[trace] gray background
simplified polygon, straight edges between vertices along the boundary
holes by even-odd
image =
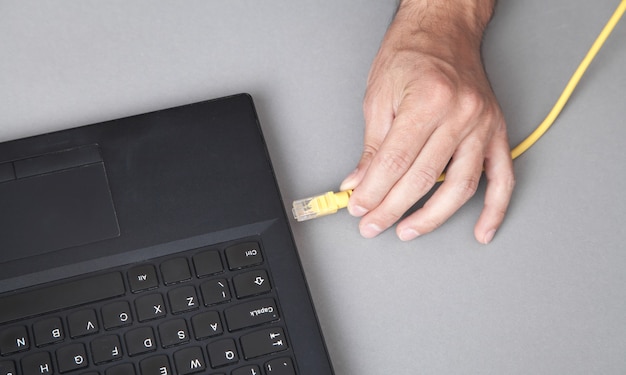
[[[518,182],[507,219],[491,245],[481,246],[473,238],[473,225],[481,210],[484,184],[475,197],[439,230],[412,242],[402,244],[391,230],[370,241],[359,237],[356,220],[345,212],[322,219],[292,225],[336,374],[626,374],[626,244],[625,164],[626,20],[620,23],[557,122],[542,140],[514,163]],[[334,189],[355,166],[361,151],[363,127],[361,105],[368,69],[395,9],[395,1],[254,1],[0,1],[0,141],[121,117],[244,91],[253,94],[287,208],[292,200]],[[619,1],[614,0],[501,0],[485,39],[484,52],[488,72],[509,124],[511,143],[516,145],[541,122]]]

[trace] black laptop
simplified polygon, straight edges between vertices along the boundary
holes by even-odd
[[[252,375],[333,374],[251,97],[242,94],[8,142],[0,144],[0,375],[45,375],[52,374],[105,375],[178,375],[195,374]]]

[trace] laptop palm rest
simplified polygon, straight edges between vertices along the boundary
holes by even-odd
[[[12,162],[13,176],[0,183],[0,208],[2,212],[0,226],[3,246],[11,251],[0,251],[0,263],[11,261],[119,236],[120,232],[103,163],[96,145],[92,145],[60,152]]]

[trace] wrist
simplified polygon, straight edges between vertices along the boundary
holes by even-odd
[[[484,31],[493,14],[495,0],[457,0],[453,1],[413,0],[402,0],[394,20],[389,29],[390,36],[395,37],[397,42],[404,44],[420,41],[446,42],[448,44],[465,44],[469,47],[476,49],[480,47]]]

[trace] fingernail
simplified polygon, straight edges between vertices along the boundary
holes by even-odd
[[[373,223],[371,223],[362,227],[360,230],[361,235],[366,238],[371,238],[375,237],[382,232],[382,228],[381,228],[377,225]]]
[[[407,228],[402,230],[399,234],[399,236],[400,240],[405,241],[409,241],[414,239],[420,236],[420,234],[415,230],[411,228]]]
[[[349,211],[352,216],[359,217],[363,216],[368,213],[368,210],[365,208],[361,206],[356,205],[354,206],[350,206],[348,207]]]
[[[488,244],[492,241],[495,236],[496,230],[492,230],[488,232],[487,233],[484,238],[484,244]]]

